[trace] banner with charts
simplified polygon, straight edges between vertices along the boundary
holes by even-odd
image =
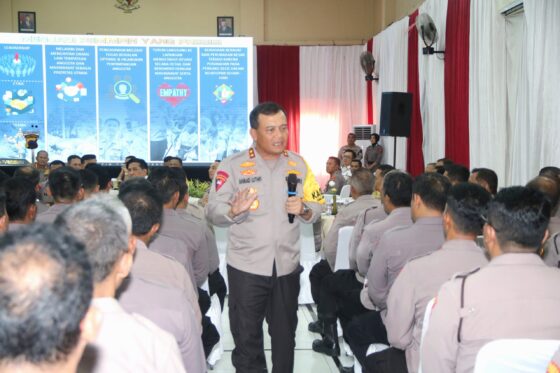
[[[48,150],[50,160],[65,160],[71,154],[96,154],[100,162],[122,162],[127,155],[134,155],[150,162],[161,162],[165,156],[178,156],[186,162],[209,162],[226,157],[250,145],[248,116],[253,104],[253,47],[251,38],[151,37],[78,35],[0,34],[0,91],[3,106],[0,110],[0,158],[31,158],[30,151],[25,148],[24,133],[39,133],[39,149]]]

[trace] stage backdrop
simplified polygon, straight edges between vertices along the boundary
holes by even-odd
[[[131,154],[149,161],[160,161],[166,156],[178,156],[188,162],[206,162],[221,159],[250,145],[248,116],[253,104],[253,55],[252,38],[148,37],[81,35],[0,34],[0,93],[3,99],[0,114],[0,158],[31,158],[22,135],[30,130],[40,134],[39,149],[47,149],[51,159],[65,160],[68,155],[94,153],[100,162],[119,162]]]

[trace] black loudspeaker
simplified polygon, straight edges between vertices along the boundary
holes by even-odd
[[[380,136],[409,137],[410,135],[410,126],[412,106],[412,94],[403,92],[383,92],[381,102],[380,131]]]

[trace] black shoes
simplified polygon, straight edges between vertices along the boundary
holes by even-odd
[[[319,320],[315,321],[308,324],[308,331],[315,333],[319,333],[319,334],[323,333],[323,323]]]
[[[340,350],[338,342],[337,327],[336,321],[335,323],[324,324],[323,329],[322,339],[318,339],[313,341],[312,348],[315,352],[322,353],[329,356],[334,357],[340,356]]]

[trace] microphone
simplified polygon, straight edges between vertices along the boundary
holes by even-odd
[[[287,178],[288,193],[288,197],[295,196],[296,196],[297,180],[297,175],[290,173]],[[292,224],[294,220],[295,215],[290,213],[288,215],[290,225],[291,224]]]

